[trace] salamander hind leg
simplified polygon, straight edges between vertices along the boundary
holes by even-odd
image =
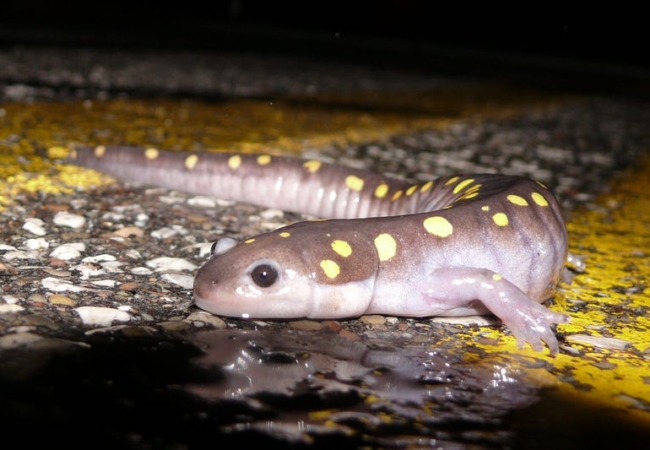
[[[452,267],[436,269],[426,280],[427,286],[422,292],[422,300],[438,315],[456,316],[485,313],[480,307],[475,307],[477,299],[491,313],[497,316],[510,329],[521,348],[527,343],[536,351],[542,351],[544,341],[549,349],[551,355],[557,355],[559,348],[557,339],[551,328],[552,324],[567,323],[571,320],[568,315],[552,311],[532,299],[511,282],[495,272],[485,269]]]

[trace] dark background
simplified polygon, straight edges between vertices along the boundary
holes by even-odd
[[[498,76],[579,90],[592,88],[647,93],[650,74],[648,27],[643,11],[612,4],[602,7],[579,8],[546,2],[522,3],[497,8],[490,4],[455,3],[415,0],[339,1],[303,1],[299,2],[238,0],[205,2],[192,0],[171,3],[126,1],[90,2],[11,0],[0,4],[0,48],[21,45],[40,45],[127,49],[140,48],[174,51],[195,50],[244,52],[258,54],[283,54],[402,68],[413,68],[467,76]]]
[[[232,0],[207,2],[191,0],[170,3],[117,0],[108,2],[22,1],[11,0],[0,3],[0,43],[39,43],[72,44],[99,43],[119,45],[124,43],[153,45],[162,47],[249,48],[272,46],[276,42],[265,42],[252,38],[271,35],[288,47],[307,51],[314,48],[296,37],[302,33],[317,35],[326,43],[342,47],[359,38],[388,38],[400,40],[403,45],[420,46],[424,44],[520,53],[531,55],[573,58],[594,62],[620,63],[646,66],[648,62],[648,27],[641,10],[624,10],[619,6],[610,4],[608,8],[572,9],[545,3],[528,3],[506,8],[491,8],[464,3],[451,8],[444,2],[409,0],[294,2]],[[243,35],[252,36],[249,41]]]

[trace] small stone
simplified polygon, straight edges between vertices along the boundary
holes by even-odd
[[[127,283],[122,283],[119,287],[120,290],[125,291],[135,291],[139,289],[139,284],[134,282],[125,282]]]
[[[327,320],[323,322],[323,323],[325,327],[335,332],[337,332],[341,331],[343,327],[342,326],[340,322],[332,320]]]
[[[105,287],[112,288],[116,286],[117,282],[116,280],[108,279],[103,279],[105,280],[100,280],[92,281],[91,284],[102,287]]]
[[[127,322],[131,319],[129,313],[112,308],[102,307],[84,306],[74,309],[79,315],[82,321],[86,325],[93,325],[105,327],[108,327],[112,325],[113,321],[123,322]]]
[[[307,331],[315,331],[323,329],[324,325],[320,322],[309,320],[298,320],[296,321],[292,321],[289,323],[290,327],[298,330]]]
[[[55,248],[49,255],[51,257],[66,261],[79,258],[81,256],[81,252],[84,252],[86,248],[85,244],[81,243],[66,243],[68,244],[63,244]]]
[[[44,236],[46,233],[45,227],[45,223],[41,219],[35,218],[27,218],[22,228],[31,233],[38,236]]]
[[[190,324],[182,321],[165,321],[167,322],[158,323],[159,327],[160,325],[164,330],[171,331],[181,331],[186,330],[190,328]]]
[[[179,230],[167,227],[152,231],[151,234],[152,237],[158,239],[166,239],[175,236],[179,234]]]
[[[359,335],[355,333],[345,329],[343,329],[339,332],[339,336],[340,336],[350,341],[356,342],[361,340],[359,339],[361,339]]]
[[[102,254],[94,256],[89,256],[82,259],[82,262],[87,263],[98,263],[110,261],[114,261],[116,260],[115,256],[108,254]]]
[[[132,269],[131,270],[130,272],[135,275],[142,275],[147,276],[145,275],[150,275],[154,272],[153,271],[145,267],[136,267]]]
[[[189,315],[185,320],[190,321],[196,326],[196,322],[202,322],[209,325],[213,326],[215,328],[222,329],[227,327],[226,322],[222,319],[216,316],[206,312],[201,311],[197,311]]]
[[[125,227],[120,229],[113,232],[112,235],[119,237],[125,238],[132,237],[141,237],[144,235],[144,231],[140,228],[136,227]]]
[[[37,326],[44,327],[48,328],[52,330],[57,330],[59,327],[54,321],[47,317],[41,314],[31,314],[24,317],[25,324],[31,326]]]
[[[386,320],[385,316],[379,315],[364,315],[359,318],[359,322],[369,325],[384,325],[386,321]]]
[[[86,221],[85,217],[64,211],[60,212],[56,213],[53,219],[53,223],[58,226],[63,226],[75,229],[81,228],[85,225]]]
[[[21,306],[17,304],[0,304],[0,314],[13,313],[19,312],[24,310],[25,309]]]
[[[76,301],[67,296],[58,294],[54,294],[48,297],[48,299],[50,304],[62,305],[67,306],[72,306],[76,305]]]
[[[169,282],[177,285],[185,289],[193,289],[194,277],[189,275],[184,274],[170,273],[165,273],[161,278]]]
[[[282,210],[274,208],[270,208],[260,212],[259,214],[263,219],[268,220],[278,218],[282,218],[284,217],[284,213]]]
[[[63,292],[67,291],[74,292],[80,292],[88,290],[88,289],[80,287],[56,278],[51,277],[47,277],[41,280],[41,284],[44,288],[54,292]]]
[[[43,238],[35,238],[31,239],[27,239],[23,244],[26,249],[30,250],[43,250],[49,248],[49,243]]]
[[[205,196],[196,196],[188,199],[187,201],[188,205],[205,208],[208,209],[212,209],[216,207],[216,202],[214,198]]]
[[[42,270],[52,276],[66,278],[71,276],[71,272],[69,271],[54,269],[49,268],[45,268]]]
[[[22,300],[20,298],[10,294],[6,295],[5,295],[1,298],[8,304],[15,304]]]
[[[197,266],[193,264],[188,261],[181,258],[165,257],[160,257],[151,260],[146,263],[147,266],[153,268],[157,271],[181,271],[185,270],[189,271],[193,271],[197,269]]]
[[[45,338],[35,334],[27,332],[28,333],[21,333],[11,334],[0,337],[0,349],[13,349],[33,344],[40,341],[43,341]]]

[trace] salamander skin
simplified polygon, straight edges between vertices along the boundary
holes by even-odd
[[[522,347],[526,342],[540,352],[544,341],[554,355],[559,347],[551,325],[569,322],[569,316],[551,311],[540,304],[551,296],[563,270],[567,254],[567,233],[559,206],[550,192],[543,185],[524,177],[484,174],[446,177],[420,184],[411,184],[372,173],[323,163],[264,155],[212,153],[176,153],[151,148],[103,147],[74,149],[69,162],[139,182],[335,219],[301,222],[239,242],[225,237],[214,244],[211,258],[199,269],[194,282],[194,301],[201,308],[218,315],[248,318],[341,318],[377,314],[418,317],[431,316],[459,316],[492,313],[506,324]]]

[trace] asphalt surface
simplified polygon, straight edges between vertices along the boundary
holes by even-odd
[[[46,442],[77,446],[145,448],[259,444],[292,447],[342,447],[571,448],[602,445],[641,448],[648,438],[650,392],[647,386],[649,341],[647,325],[648,219],[643,214],[645,160],[650,142],[648,102],[628,95],[580,94],[507,86],[480,79],[462,79],[428,71],[384,69],[362,64],[323,62],[314,59],[200,52],[194,54],[21,47],[0,51],[0,145],[3,167],[0,263],[3,291],[0,306],[0,418],[6,427],[30,425],[40,432],[19,437],[24,444]],[[486,172],[530,175],[552,188],[566,210],[573,253],[586,255],[587,271],[561,287],[553,308],[569,311],[574,320],[571,326],[558,327],[562,353],[556,358],[517,348],[505,329],[486,318],[458,322],[371,316],[345,321],[244,321],[223,319],[201,312],[191,304],[192,274],[205,258],[211,242],[220,236],[244,237],[300,219],[297,215],[111,180],[57,163],[64,147],[79,144],[152,145],[179,150],[232,149],[240,151],[270,151],[324,159],[419,181],[453,173]]]

